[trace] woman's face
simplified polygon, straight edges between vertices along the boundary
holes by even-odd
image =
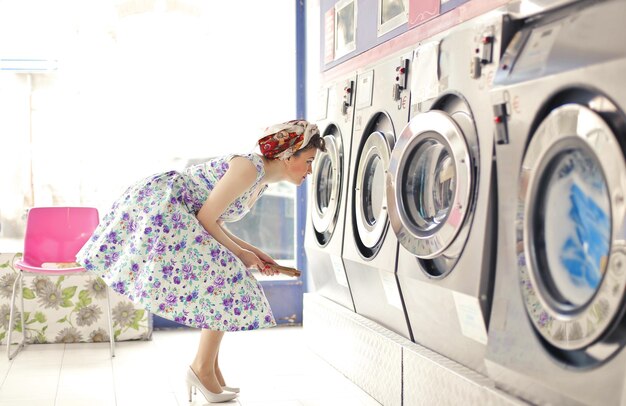
[[[312,173],[312,163],[317,152],[317,148],[311,148],[304,151],[297,156],[293,156],[286,161],[287,167],[287,175],[289,181],[297,185],[302,184],[308,174]]]

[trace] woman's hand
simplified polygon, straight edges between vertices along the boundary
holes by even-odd
[[[256,268],[263,274],[267,276],[276,275],[280,273],[271,266],[271,265],[276,263],[272,258],[260,250],[256,253],[250,250],[242,249],[239,257],[247,268]],[[267,260],[263,260],[260,256],[261,256]]]
[[[267,276],[276,275],[280,273],[274,268],[270,265],[277,264],[275,260],[270,256],[261,250],[257,249],[256,252],[257,256],[264,262],[264,267],[259,271],[263,274]]]
[[[264,262],[253,252],[249,250],[243,249],[239,255],[238,255],[241,260],[247,268],[256,268],[262,270],[266,266]]]
[[[273,267],[271,263],[265,263],[263,268],[259,271],[263,274],[267,276],[278,275],[280,272]]]
[[[257,248],[256,251],[257,256],[265,263],[270,264],[276,264],[276,261],[270,256],[261,250]]]

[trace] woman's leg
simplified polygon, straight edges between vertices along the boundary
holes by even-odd
[[[214,368],[216,377],[218,381],[221,386],[225,386],[225,381],[219,367],[219,349],[216,358]]]
[[[214,393],[220,393],[223,391],[216,375],[217,356],[224,332],[222,331],[215,331],[203,329],[201,333],[200,340],[197,353],[191,367],[203,384],[208,390]]]

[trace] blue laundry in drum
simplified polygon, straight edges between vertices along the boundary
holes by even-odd
[[[568,271],[572,282],[578,286],[586,286],[595,289],[601,281],[602,260],[608,256],[610,223],[607,215],[604,210],[597,205],[593,198],[585,194],[579,186],[575,184],[570,188],[570,196],[571,208],[569,214],[570,218],[576,225],[576,234],[569,237],[562,248],[561,261]]]

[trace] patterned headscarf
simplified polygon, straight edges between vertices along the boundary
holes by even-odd
[[[317,125],[312,124],[305,120],[293,120],[287,122],[268,127],[264,132],[264,136],[258,142],[262,154],[267,158],[284,160],[289,158],[297,151],[305,147],[309,142],[312,136],[319,133]]]

